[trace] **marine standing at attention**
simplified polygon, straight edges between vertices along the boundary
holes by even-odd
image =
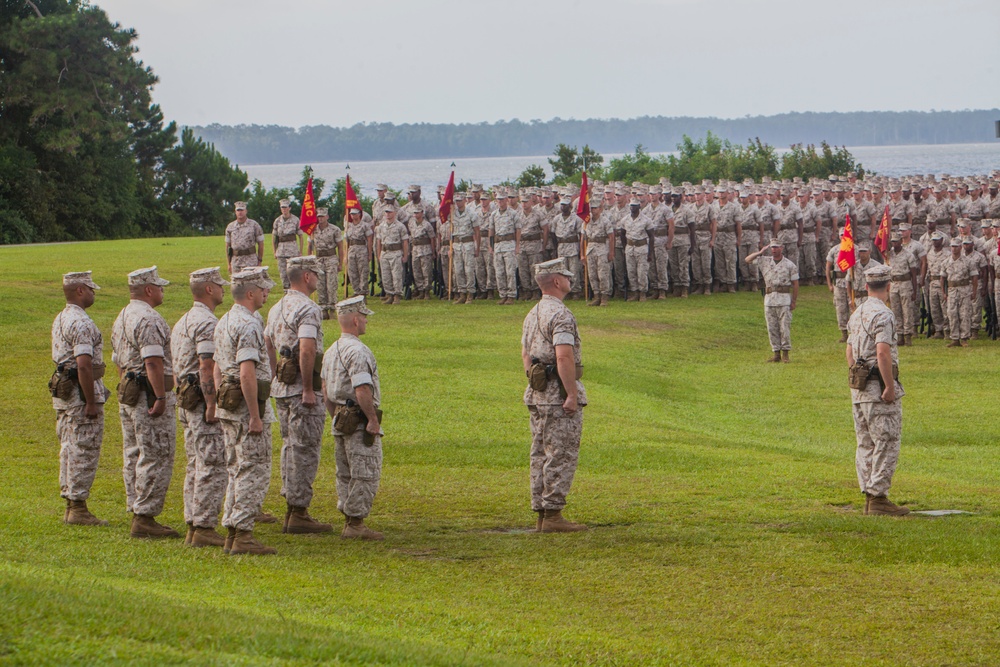
[[[254,220],[247,218],[247,203],[239,201],[235,203],[235,211],[236,219],[228,224],[225,231],[227,268],[230,275],[243,269],[260,265],[263,256],[264,244],[264,235],[261,226]]]
[[[575,317],[562,301],[571,290],[574,274],[562,257],[534,266],[535,280],[544,295],[525,317],[522,332],[522,360],[528,383],[523,399],[529,411],[532,440],[530,453],[531,507],[538,515],[536,529],[540,532],[572,532],[585,530],[587,526],[568,521],[562,515],[577,467],[583,422],[583,408],[587,403],[586,393],[582,384],[581,341]]]
[[[66,305],[53,322],[51,342],[52,358],[57,367],[49,386],[56,415],[56,431],[60,446],[60,493],[67,503],[64,522],[68,524],[106,526],[108,522],[99,519],[90,512],[86,503],[97,471],[104,433],[104,405],[109,393],[103,382],[104,371],[102,334],[85,311],[95,302],[95,291],[101,288],[92,281],[90,271],[63,274],[63,289]]]
[[[902,422],[901,397],[905,394],[898,380],[898,354],[895,318],[887,305],[892,268],[887,265],[875,264],[865,272],[869,298],[855,310],[850,319],[846,359],[848,365],[857,442],[856,467],[859,486],[866,499],[864,514],[901,516],[910,513],[908,508],[895,505],[887,497],[899,455]]]

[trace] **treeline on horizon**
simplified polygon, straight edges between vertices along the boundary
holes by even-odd
[[[724,140],[743,143],[752,136],[777,147],[825,142],[837,146],[973,143],[989,142],[995,139],[994,122],[1000,119],[1000,109],[944,111],[790,113],[734,119],[648,116],[624,120],[620,119],[501,121],[493,123],[431,124],[358,123],[350,127],[308,126],[297,129],[275,125],[224,125],[192,126],[192,130],[237,164],[275,164],[338,161],[547,155],[556,144],[588,145],[600,153],[627,153],[640,144],[653,153],[674,151],[685,136],[702,137],[710,133]]]

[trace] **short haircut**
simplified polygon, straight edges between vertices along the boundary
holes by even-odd
[[[237,300],[245,298],[247,291],[253,287],[252,285],[240,284],[234,284],[231,289],[231,292],[234,299]]]
[[[287,277],[290,283],[292,282],[296,283],[302,280],[305,272],[304,269],[297,267],[287,269]]]
[[[877,281],[867,281],[868,287],[873,290],[883,290],[888,286],[890,281],[886,280],[881,280]]]

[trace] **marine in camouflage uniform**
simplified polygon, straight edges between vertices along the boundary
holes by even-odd
[[[232,274],[245,268],[259,266],[263,255],[264,233],[260,225],[254,220],[248,218],[246,214],[247,206],[245,202],[235,202],[236,219],[227,225],[225,233],[228,272]]]
[[[688,203],[683,202],[671,207],[674,215],[671,225],[673,230],[672,242],[669,246],[669,265],[671,273],[671,279],[675,296],[686,298],[689,292],[691,277],[691,260],[692,248],[695,244],[693,207]]]
[[[330,532],[333,526],[315,520],[307,511],[313,497],[313,484],[319,467],[325,412],[323,401],[317,394],[316,379],[321,369],[323,345],[322,310],[310,298],[318,282],[323,279],[323,271],[314,255],[290,259],[288,268],[291,287],[279,301],[270,309],[264,334],[269,357],[278,359],[279,366],[271,383],[271,394],[274,398],[283,445],[280,452],[281,494],[288,503],[282,532],[294,534]]]
[[[415,293],[412,298],[425,300],[430,299],[430,290],[434,269],[434,263],[437,252],[436,242],[437,238],[434,226],[424,218],[424,210],[418,207],[412,210],[407,224],[411,251],[411,268],[413,275]]]
[[[727,189],[721,187],[716,189],[720,199],[717,211],[716,241],[713,252],[714,266],[713,271],[714,279],[721,291],[736,292],[738,243],[737,236],[737,226],[741,211],[738,203],[728,199]]]
[[[338,510],[344,514],[346,523],[341,537],[372,540],[382,540],[384,535],[367,527],[363,522],[370,514],[379,485],[383,458],[380,403],[381,399],[377,363],[373,352],[358,338],[366,332],[367,316],[374,314],[365,304],[364,298],[359,296],[341,302],[338,306],[338,319],[342,332],[341,337],[330,347],[324,358],[322,370],[325,404],[333,419],[333,432],[336,450]],[[351,433],[337,429],[347,425],[338,419],[338,413],[343,410],[353,411],[360,422]]]
[[[521,220],[520,215],[508,206],[508,199],[505,193],[499,192],[496,197],[498,205],[497,209],[491,213],[489,224],[489,233],[494,242],[494,263],[497,287],[501,298],[498,305],[514,305],[517,287],[516,282],[517,255],[519,251]]]
[[[783,256],[798,267],[799,257],[799,251],[802,245],[803,235],[803,217],[801,209],[796,202],[791,202],[791,190],[786,188],[782,190],[781,195],[780,218],[776,232],[777,239],[783,244],[784,249]]]
[[[653,298],[660,299],[666,298],[670,289],[670,260],[669,241],[671,233],[670,229],[674,214],[669,204],[660,203],[659,197],[662,192],[662,188],[655,186],[651,190],[652,201],[644,211],[652,219],[654,227],[653,232],[652,258],[650,266],[650,286]]]
[[[948,347],[967,346],[971,333],[971,304],[978,285],[978,267],[966,256],[962,254],[962,241],[957,237],[951,240],[951,255],[941,265],[949,326],[950,340]]]
[[[648,271],[654,227],[653,220],[640,210],[641,204],[637,198],[631,198],[629,214],[622,218],[621,223],[625,238],[625,254],[629,293],[626,301],[645,301],[649,283]]]
[[[783,243],[773,238],[768,247],[748,256],[745,261],[756,263],[765,282],[766,290],[764,301],[765,316],[770,344],[774,355],[768,362],[788,362],[791,347],[790,326],[797,299],[799,275],[796,265],[783,255]],[[769,256],[764,255],[770,250]]]
[[[586,391],[580,379],[582,375],[581,341],[575,317],[561,301],[569,291],[573,275],[563,258],[535,265],[536,280],[544,296],[529,312],[524,320],[521,343],[523,367],[530,380],[524,394],[524,402],[529,411],[532,440],[530,453],[531,507],[539,516],[536,528],[541,532],[570,532],[585,530],[585,526],[568,521],[562,515],[577,467],[583,422],[583,407],[587,405]],[[544,389],[531,378],[532,366],[541,363],[542,376],[547,378]]]
[[[755,195],[748,189],[743,189],[740,194],[741,211],[737,219],[740,226],[739,252],[737,264],[742,281],[748,291],[757,291],[759,281],[759,271],[755,265],[746,263],[745,258],[759,249],[762,241],[761,228],[761,207],[754,201]]]
[[[951,255],[951,250],[945,247],[945,235],[938,231],[934,231],[931,237],[931,246],[927,253],[927,283],[931,314],[934,330],[933,338],[943,340],[948,332],[948,306],[946,296],[944,280],[944,264]]]
[[[421,189],[419,185],[414,184],[409,186],[407,192],[409,200],[398,211],[397,219],[404,224],[408,226],[414,216],[414,212],[419,209],[423,212],[423,219],[430,224],[432,228],[436,230],[438,223],[437,207],[433,204],[422,199]]]
[[[454,289],[459,294],[455,304],[471,304],[474,298],[476,285],[477,260],[480,254],[480,218],[471,207],[467,205],[463,192],[454,194],[455,207],[452,212],[451,224],[453,228],[451,239],[451,247],[453,255],[453,273]]]
[[[53,407],[56,411],[56,432],[60,446],[60,494],[67,504],[64,520],[67,524],[106,526],[107,522],[99,519],[90,512],[86,503],[97,472],[104,432],[104,406],[109,393],[104,384],[103,339],[100,331],[85,310],[94,304],[95,290],[101,289],[92,280],[90,271],[63,274],[63,284],[66,306],[54,319],[51,338],[52,359],[59,375],[68,378],[75,376],[66,393],[60,391],[53,395]]]
[[[613,284],[611,270],[614,254],[615,233],[612,221],[603,208],[603,203],[598,201],[592,205],[591,214],[591,221],[585,225],[584,230],[586,241],[586,258],[588,275],[594,298],[587,305],[594,306],[607,306],[613,290]]]
[[[580,239],[583,229],[583,220],[574,212],[572,199],[564,196],[560,202],[560,213],[551,220],[549,234],[554,236],[556,240],[556,257],[563,258],[566,265],[574,274],[573,282],[569,298],[574,299],[580,297],[583,291],[581,263],[580,259],[581,251]]]
[[[177,412],[184,436],[186,463],[183,491],[185,523],[188,527],[185,544],[196,547],[223,546],[225,540],[216,531],[228,481],[222,427],[216,416],[216,403],[214,379],[215,330],[218,320],[214,312],[224,299],[224,286],[230,284],[222,278],[218,267],[196,270],[189,275],[192,294],[195,300],[192,307],[175,324],[171,334],[171,353],[179,384]],[[187,403],[184,397],[197,397],[197,403]]]
[[[890,298],[891,308],[896,322],[903,322],[902,330],[896,334],[900,337],[896,344],[912,345],[912,337],[915,328],[913,303],[915,296],[918,292],[917,279],[920,264],[916,257],[908,250],[902,247],[902,239],[898,233],[894,233],[891,238],[891,247],[887,255],[887,264],[890,268],[891,281],[890,286]]]
[[[496,285],[494,258],[492,239],[488,232],[491,213],[491,203],[488,195],[483,195],[479,207],[473,207],[473,215],[478,217],[480,228],[480,237],[479,254],[476,260],[476,270],[477,298],[481,299],[492,298]]]
[[[274,220],[272,228],[272,242],[274,255],[278,263],[279,273],[284,290],[288,290],[290,285],[287,276],[287,262],[289,258],[300,256],[302,252],[302,244],[305,234],[300,228],[300,219],[290,212],[290,201],[283,198],[280,202],[281,214]]]
[[[521,197],[522,209],[522,223],[520,243],[520,251],[518,255],[518,268],[521,297],[527,299],[536,297],[535,291],[536,287],[532,275],[532,267],[544,260],[544,243],[551,219],[543,213],[541,209],[532,206],[531,195]]]
[[[964,255],[977,271],[979,288],[975,289],[968,305],[971,335],[976,337],[982,325],[983,293],[987,288],[988,274],[988,264],[984,255],[975,246],[975,241],[982,241],[973,237],[962,237]]]
[[[174,384],[170,342],[170,329],[165,319],[154,309],[163,302],[163,287],[170,283],[160,278],[155,266],[130,273],[128,279],[131,300],[115,320],[112,331],[113,361],[119,370],[119,413],[123,436],[123,474],[128,510],[133,513],[130,535],[137,538],[180,537],[177,532],[153,519],[162,512],[172,473],[175,451],[176,428]],[[122,399],[124,388],[134,380],[138,385],[137,403],[128,406]]]
[[[343,258],[342,242],[344,237],[342,230],[337,226],[329,223],[328,212],[327,208],[317,208],[318,222],[309,241],[309,248],[310,254],[316,256],[318,265],[324,272],[320,277],[317,287],[318,302],[322,312],[323,319],[330,319],[338,298],[340,270]]]
[[[695,233],[695,243],[691,257],[694,288],[696,294],[699,290],[704,294],[710,294],[712,278],[711,271],[712,251],[715,246],[717,219],[714,207],[705,201],[705,191],[700,185],[695,190],[695,203],[692,210]]]
[[[272,448],[271,425],[275,419],[271,403],[259,393],[272,381],[271,368],[265,342],[263,320],[257,311],[262,307],[275,284],[268,275],[266,267],[255,267],[232,276],[233,307],[218,321],[215,334],[217,377],[225,385],[234,383],[239,386],[242,399],[237,406],[225,409],[220,391],[217,417],[222,421],[228,477],[222,524],[229,530],[223,550],[233,555],[244,554],[270,555],[276,553],[275,549],[263,545],[253,537],[255,518],[259,515],[270,483]],[[252,376],[256,382],[245,385],[240,379],[242,375]]]
[[[353,294],[360,294],[364,295],[369,293],[370,270],[373,253],[373,240],[374,232],[371,226],[363,222],[360,210],[354,209],[345,225],[344,236],[347,241],[347,273]]]
[[[802,244],[799,250],[800,264],[800,272],[804,277],[805,284],[810,285],[814,283],[820,270],[818,263],[818,253],[820,237],[823,231],[821,217],[813,202],[810,198],[810,193],[808,189],[803,188],[800,193],[798,204],[802,214]],[[823,257],[825,259],[830,244],[825,242]],[[825,233],[829,233],[828,228]]]
[[[857,262],[854,268],[854,281],[852,285],[854,296],[854,307],[856,308],[862,304],[868,297],[867,284],[865,278],[865,272],[874,266],[881,265],[880,262],[871,257],[871,245],[866,243],[864,244],[855,244],[855,248],[857,252]]]
[[[864,514],[905,516],[910,510],[891,503],[887,497],[898,461],[902,423],[901,397],[905,394],[893,372],[892,386],[883,390],[879,376],[888,378],[880,371],[898,368],[898,354],[895,317],[884,302],[890,271],[889,266],[875,265],[866,274],[866,281],[874,296],[856,309],[849,322],[849,334],[846,356],[848,367],[862,360],[875,367],[875,376],[869,376],[864,389],[851,388],[853,415],[857,440],[856,469],[860,489],[866,498]]]
[[[390,209],[385,212],[386,218],[384,222],[378,226],[375,236],[376,248],[383,288],[386,294],[382,301],[387,304],[400,304],[405,287],[403,262],[408,261],[409,249],[409,234],[406,225],[396,219],[396,211]]]

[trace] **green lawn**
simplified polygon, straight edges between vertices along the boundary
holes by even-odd
[[[387,535],[383,543],[348,543],[331,536],[285,536],[272,524],[256,532],[280,553],[272,558],[228,557],[219,550],[188,550],[180,541],[144,542],[128,538],[116,402],[109,403],[104,448],[90,507],[112,525],[101,530],[63,525],[53,411],[47,392],[50,322],[61,307],[60,274],[90,268],[103,288],[91,313],[104,333],[109,364],[111,322],[127,300],[126,272],[155,263],[170,281],[162,311],[171,325],[190,304],[186,273],[222,260],[221,238],[130,241],[0,248],[0,324],[6,349],[0,360],[5,395],[0,405],[0,662],[69,664],[194,662],[218,664],[753,664],[980,665],[1000,662],[1000,571],[998,559],[997,343],[975,340],[971,349],[953,350],[922,338],[899,355],[905,389],[903,449],[891,497],[916,509],[965,509],[973,515],[897,519],[861,516],[853,463],[854,439],[843,354],[827,290],[805,288],[793,324],[792,365],[770,365],[760,295],[745,293],[592,308],[570,301],[581,325],[588,394],[580,466],[566,516],[593,526],[583,535],[539,535],[528,532],[528,425],[519,352],[520,325],[527,308],[418,302],[387,308],[376,301],[366,340],[380,362],[386,433],[383,481],[369,524]],[[336,521],[332,437],[327,434],[312,514]],[[181,443],[163,521],[182,529],[183,448]],[[277,465],[265,509],[283,513]],[[338,335],[334,323],[325,324],[328,345]]]

